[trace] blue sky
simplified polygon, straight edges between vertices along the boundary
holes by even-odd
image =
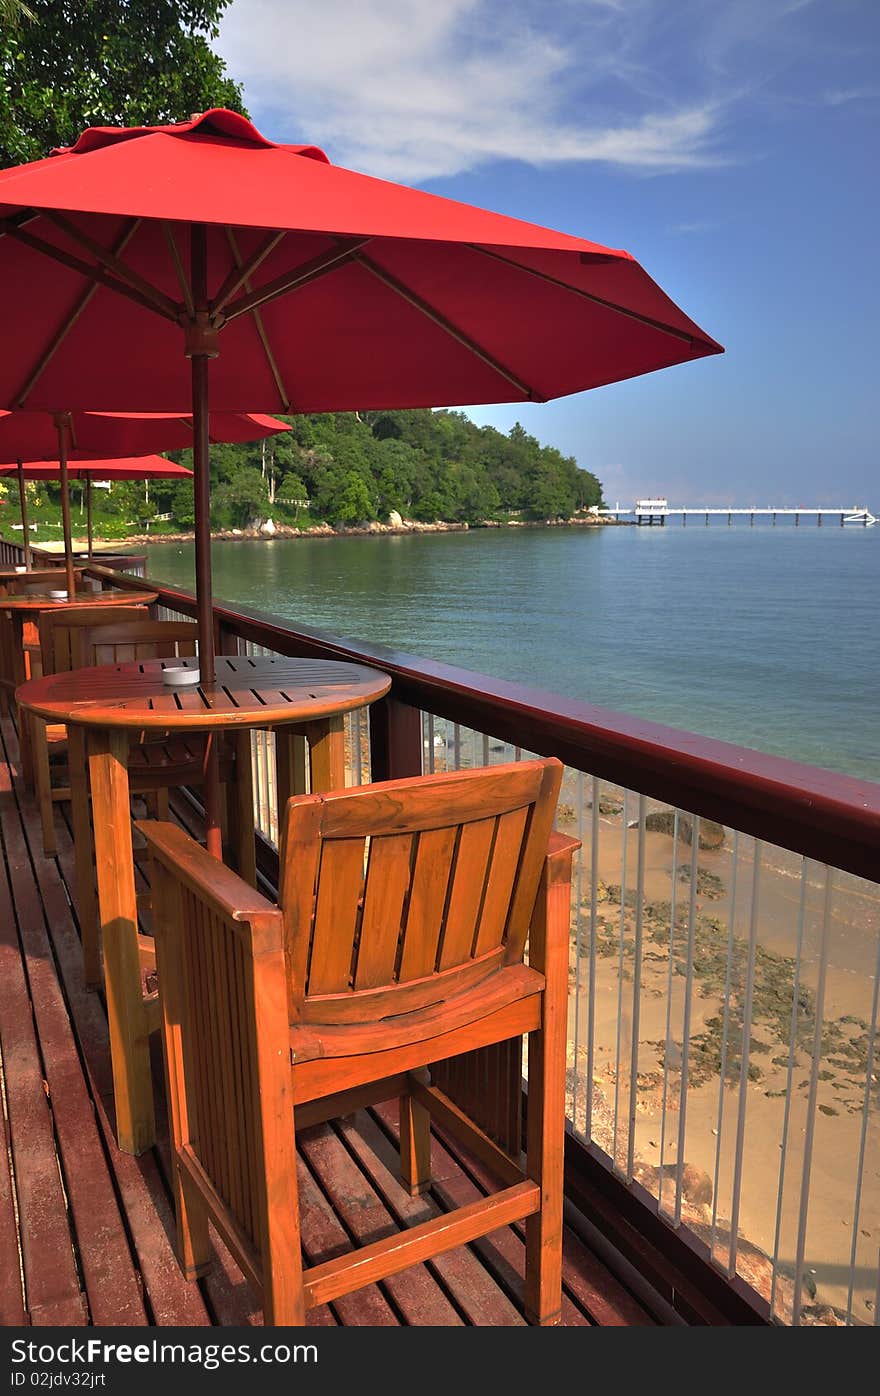
[[[218,43],[259,127],[273,139],[319,143],[335,162],[577,234],[632,252],[675,300],[727,349],[725,355],[542,405],[469,409],[474,419],[507,429],[517,419],[542,440],[573,454],[602,480],[609,503],[656,491],[676,502],[866,504],[880,512],[878,449],[880,282],[877,264],[880,203],[880,0],[320,0],[233,0]]]

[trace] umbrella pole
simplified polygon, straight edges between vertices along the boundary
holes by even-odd
[[[69,413],[57,413],[55,420],[58,436],[59,460],[63,532],[64,536],[66,583],[69,601],[74,599],[75,585],[72,549],[71,522],[67,455],[68,451],[68,435],[70,423]]]
[[[24,560],[26,569],[31,571],[31,552],[29,538],[29,526],[26,493],[26,487],[23,470],[23,463],[20,458],[17,463],[17,472],[21,520],[23,531]]]
[[[85,483],[86,495],[87,519],[87,553],[88,561],[91,562],[93,553],[93,532],[92,509],[91,476],[87,474]]]
[[[215,678],[215,658],[211,562],[208,360],[217,356],[217,332],[207,323],[207,237],[204,225],[193,225],[191,241],[192,292],[195,314],[188,327],[186,353],[191,360],[192,392],[196,588],[200,674],[203,685],[212,686]],[[206,844],[208,851],[218,858],[222,858],[219,769],[215,738],[209,733],[206,739],[204,796],[206,823]]]

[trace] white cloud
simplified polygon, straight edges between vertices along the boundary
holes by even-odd
[[[235,0],[222,23],[220,47],[232,74],[243,82],[250,109],[271,114],[274,130],[281,138],[311,140],[325,147],[332,160],[381,176],[410,182],[457,174],[494,159],[519,159],[536,166],[570,161],[604,161],[635,170],[655,172],[718,164],[724,160],[715,143],[722,103],[710,95],[679,100],[660,92],[633,48],[633,11],[650,10],[650,0],[569,0],[561,5],[494,6],[489,0],[323,0]],[[595,91],[602,85],[618,92],[616,101]]]
[[[862,86],[829,90],[824,95],[824,100],[828,106],[837,106],[859,100],[873,100],[880,97],[880,87],[874,86]]]

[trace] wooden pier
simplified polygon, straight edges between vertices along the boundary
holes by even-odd
[[[665,526],[667,519],[680,518],[683,525],[687,525],[689,517],[702,520],[707,527],[712,518],[726,519],[727,526],[732,526],[735,519],[748,517],[750,526],[754,526],[756,519],[769,518],[772,526],[776,526],[778,519],[793,517],[795,526],[799,526],[801,519],[815,520],[818,526],[823,526],[823,520],[843,526],[871,527],[879,521],[866,506],[824,506],[820,508],[781,506],[729,506],[715,507],[697,506],[669,507],[665,498],[657,498],[637,500],[632,508],[619,507],[599,509],[599,514],[618,520],[622,517],[632,516],[633,522],[640,526]]]

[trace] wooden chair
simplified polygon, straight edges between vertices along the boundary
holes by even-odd
[[[93,606],[42,612],[38,624],[41,669],[45,676],[86,666],[83,636],[102,626],[142,622],[149,619],[147,606],[139,605],[130,607],[108,607],[100,611]],[[54,856],[56,848],[53,808],[55,803],[71,799],[67,773],[67,727],[63,724],[48,724],[41,719],[32,716],[30,730],[35,789],[41,820],[44,854]],[[53,768],[56,779],[53,783]]]
[[[283,814],[278,903],[266,900],[171,823],[141,822],[154,868],[157,962],[173,1152],[179,1262],[188,1278],[202,1274],[209,1260],[208,1221],[212,1222],[260,1295],[267,1324],[301,1324],[307,1310],[525,1217],[526,1221],[525,1309],[530,1320],[547,1325],[560,1320],[562,1200],[571,856],[578,843],[551,833],[562,773],[559,761],[546,760],[381,783],[327,795],[293,797]],[[401,1099],[401,1174],[413,1193],[430,1187],[430,1117],[464,1141],[500,1178],[501,1188],[491,1196],[304,1271],[300,1249],[295,1130],[395,1096]],[[529,1047],[526,1164],[504,1152],[429,1080],[430,1064],[527,1034]]]
[[[73,827],[77,901],[87,984],[95,988],[102,982],[93,840],[90,818],[86,744],[83,729],[72,724],[66,730],[66,785],[52,791],[48,744],[39,730],[47,725],[35,717],[33,729],[36,777],[44,839],[44,850],[50,855],[55,852],[53,806],[55,797],[70,799]],[[74,616],[73,608],[55,621],[47,635],[47,649],[51,642],[51,662],[57,666],[66,659],[70,667],[129,662],[133,660],[196,655],[198,628],[194,621],[154,621],[138,613],[137,618],[119,619],[119,608],[108,608],[103,616],[84,618],[85,608]],[[200,787],[205,779],[205,736],[201,734],[145,740],[142,733],[133,731],[128,761],[131,794],[147,796],[154,813],[168,816],[168,790],[185,786]],[[235,826],[235,856],[241,873],[255,881],[253,831]],[[236,774],[234,756],[228,746],[220,749],[220,782],[225,790]],[[142,969],[149,978],[154,964],[152,946],[142,944]],[[250,790],[250,769],[237,774]]]

